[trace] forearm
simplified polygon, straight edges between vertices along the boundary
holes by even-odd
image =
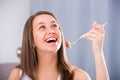
[[[95,22],[94,22],[91,30],[84,35],[83,38],[89,40],[93,41],[92,42],[92,46],[95,60],[96,72],[96,80],[109,80],[108,72],[107,67],[105,61],[104,55],[103,52],[103,48],[104,34],[105,33],[104,30],[104,25],[98,24]]]
[[[103,52],[100,53],[100,52],[94,54],[95,59],[96,73],[96,80],[109,80],[109,77],[107,68],[104,56]]]

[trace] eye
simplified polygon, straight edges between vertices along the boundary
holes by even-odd
[[[41,25],[42,26],[39,26],[40,31],[41,30],[45,29],[45,26]]]
[[[52,26],[53,28],[57,28],[59,26],[57,24],[53,24]]]
[[[57,25],[55,24],[52,26],[57,27]]]

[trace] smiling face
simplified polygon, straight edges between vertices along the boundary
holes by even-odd
[[[59,49],[61,45],[61,33],[58,23],[55,19],[55,18],[50,15],[46,14],[43,14],[36,16],[33,21],[33,34],[34,44],[34,48],[35,46],[38,53],[43,52],[57,53],[57,52]]]

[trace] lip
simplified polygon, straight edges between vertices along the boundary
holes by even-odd
[[[48,40],[52,39],[56,40],[57,43],[58,39],[56,36],[48,36],[45,40],[47,43],[48,41]]]

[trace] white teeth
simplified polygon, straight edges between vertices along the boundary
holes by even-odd
[[[56,40],[56,38],[55,38],[50,38],[45,41]]]

